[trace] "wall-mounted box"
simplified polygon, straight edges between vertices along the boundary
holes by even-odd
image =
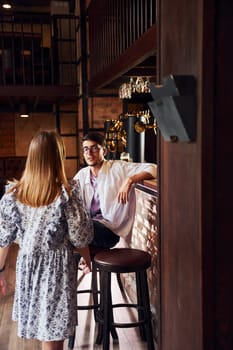
[[[154,101],[148,103],[150,109],[157,123],[162,135],[166,141],[181,141],[186,142],[195,141],[196,137],[196,104],[195,97],[196,83],[193,76],[173,76],[171,75],[163,79],[163,85],[156,86],[150,83],[150,90]]]

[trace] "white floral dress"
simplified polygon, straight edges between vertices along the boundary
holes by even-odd
[[[93,229],[92,222],[81,200],[79,182],[71,180],[72,195],[70,199],[63,187],[59,197],[50,205],[37,208],[24,205],[15,200],[14,193],[5,194],[0,201],[0,247],[9,246],[13,241],[17,240],[20,249],[18,254],[16,268],[16,283],[13,310],[13,320],[18,321],[18,336],[28,338],[33,338],[43,341],[61,340],[73,334],[77,321],[77,299],[76,295],[77,279],[77,268],[73,254],[73,246],[83,247],[89,244],[93,237]]]

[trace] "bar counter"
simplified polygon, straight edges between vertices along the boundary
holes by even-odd
[[[159,247],[158,236],[158,203],[157,180],[147,180],[137,184],[135,189],[136,193],[136,211],[132,234],[131,247],[147,251],[152,256],[152,261],[151,268],[148,269],[148,279],[151,305],[155,334],[156,338],[157,321],[158,317],[158,307],[159,303],[158,296],[158,284],[159,280],[158,265],[158,251]],[[135,284],[132,276],[128,275],[125,279],[126,288],[133,301],[135,298]]]

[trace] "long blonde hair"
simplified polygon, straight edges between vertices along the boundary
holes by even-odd
[[[59,194],[63,183],[64,186],[70,196],[70,187],[64,170],[65,148],[61,138],[55,131],[39,131],[33,138],[30,144],[26,164],[25,169],[21,178],[14,187],[9,190],[14,191],[17,198],[21,203],[35,207],[38,207],[52,203]]]

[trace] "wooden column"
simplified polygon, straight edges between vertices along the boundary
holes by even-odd
[[[232,101],[233,55],[232,46],[229,40],[233,27],[233,1],[191,0],[159,0],[159,65],[158,69],[161,83],[161,78],[170,74],[179,75],[192,75],[196,78],[197,86],[196,100],[197,104],[197,139],[191,143],[167,143],[161,138],[159,164],[161,267],[161,301],[160,350],[195,350],[232,349],[233,345],[233,281],[231,269],[233,262],[232,245],[233,241],[232,216],[232,169],[230,165],[232,157]]]

